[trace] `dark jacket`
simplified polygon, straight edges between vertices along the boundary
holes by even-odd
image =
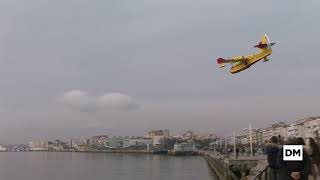
[[[278,157],[279,159],[278,153],[279,155],[280,148],[277,144],[273,143],[267,143],[266,146],[266,152],[268,160],[268,164],[270,168],[279,169],[280,167],[280,163]]]
[[[310,173],[311,169],[311,163],[309,158],[304,149],[303,152],[303,160],[301,161],[283,161],[283,148],[281,148],[281,150],[279,152],[279,157],[280,163],[284,171],[284,173],[287,177],[287,179],[291,179],[289,175],[293,172],[300,172],[302,180],[308,179],[308,174]]]

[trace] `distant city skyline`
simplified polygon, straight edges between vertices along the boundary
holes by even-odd
[[[313,0],[307,2],[295,1],[289,3],[273,0],[265,2],[239,1],[213,1],[201,0],[196,2],[190,0],[134,1],[47,1],[28,0],[30,1],[6,0],[0,2],[0,89],[0,144],[25,142],[42,137],[46,138],[75,137],[111,133],[115,134],[138,135],[150,129],[169,129],[173,131],[191,130],[221,134],[227,134],[238,129],[245,128],[250,120],[254,127],[263,127],[279,121],[292,121],[306,117],[319,115],[319,95],[320,85],[316,83],[319,78],[318,41],[320,26],[313,21],[320,18],[318,11],[320,2]],[[260,64],[233,76],[226,70],[219,69],[216,63],[216,58],[250,53],[256,51],[253,47],[266,32],[276,44],[269,62]]]

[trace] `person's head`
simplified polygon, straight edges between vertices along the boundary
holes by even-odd
[[[305,145],[305,142],[303,138],[301,137],[299,137],[296,139],[297,145]]]
[[[272,136],[270,139],[270,142],[273,143],[278,143],[278,138],[276,136]]]
[[[319,153],[319,148],[317,144],[313,138],[308,138],[307,141],[308,139],[307,143],[308,141],[308,146],[310,146],[315,154],[319,154],[320,152]]]
[[[297,145],[297,138],[293,137],[288,137],[287,142],[286,140],[286,145]]]
[[[306,139],[308,140],[308,145],[312,145],[310,146],[314,145],[318,145],[317,144],[314,139],[310,137],[311,138]]]
[[[311,142],[310,138],[307,138],[305,141],[305,143],[307,146],[311,146]]]

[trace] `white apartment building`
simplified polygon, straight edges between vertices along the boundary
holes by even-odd
[[[274,124],[267,128],[261,130],[262,134],[263,143],[267,142],[272,136],[276,136],[279,137],[279,136],[284,140],[286,140],[288,136],[288,125],[283,122],[278,123]]]
[[[291,123],[288,125],[287,132],[288,136],[299,137],[304,137],[304,131],[303,133],[304,126],[303,128],[304,124],[303,124],[305,120],[306,119],[302,119],[295,121]]]
[[[310,118],[303,123],[303,128],[304,136],[302,137],[306,138],[310,138],[308,137],[315,138],[319,138],[320,128],[320,117],[318,118]]]
[[[318,139],[320,131],[320,117],[310,117],[308,118],[300,119],[289,124],[287,131],[288,136],[300,137],[305,138],[309,138],[309,137],[313,138]]]
[[[269,127],[261,130],[262,134],[263,142],[266,143],[273,135],[274,137],[274,133],[273,128]]]
[[[244,135],[237,136],[237,144],[246,145],[249,143],[248,139],[246,134]]]
[[[287,140],[288,137],[293,136],[291,137],[313,138],[318,142],[320,142],[320,116],[316,117],[310,117],[297,120],[288,124],[283,122],[278,122],[280,123],[273,124],[269,127],[261,129],[252,129],[252,143],[258,145],[263,144],[270,140],[271,136],[281,137],[281,140]],[[250,135],[248,129],[245,129],[244,134],[236,136],[236,144],[246,145],[250,143]],[[229,145],[233,144],[233,138],[228,136],[227,140],[227,144],[229,144]],[[224,138],[220,138],[220,139],[224,144]],[[219,141],[217,141],[218,143],[219,145]]]

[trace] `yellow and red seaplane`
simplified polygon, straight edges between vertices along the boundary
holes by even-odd
[[[268,36],[266,34],[261,38],[261,42],[253,47],[260,48],[260,52],[259,53],[243,56],[237,56],[226,59],[220,58],[217,59],[217,62],[220,68],[226,67],[225,66],[226,63],[230,63],[232,66],[230,70],[231,73],[234,74],[244,70],[248,68],[252,65],[261,60],[263,60],[263,62],[266,62],[270,60],[267,57],[271,55],[272,54],[272,50],[271,46],[272,46],[276,43],[271,43]]]

